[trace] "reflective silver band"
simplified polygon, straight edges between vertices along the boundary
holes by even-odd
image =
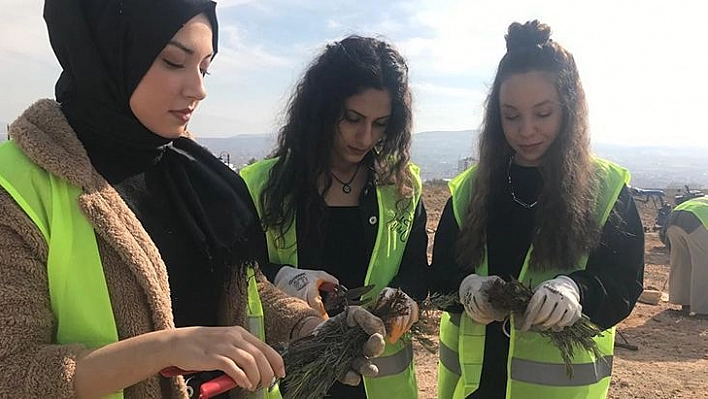
[[[512,380],[546,386],[585,386],[594,384],[611,375],[613,360],[613,355],[598,358],[594,363],[573,364],[573,371],[574,375],[572,379],[566,375],[565,366],[562,364],[552,364],[526,360],[516,358],[512,359],[511,370],[511,376]]]
[[[449,313],[450,317],[450,322],[459,328],[462,314],[460,313]]]
[[[410,366],[413,360],[413,350],[412,343],[408,342],[401,350],[392,355],[388,356],[371,359],[372,363],[378,367],[379,372],[377,377],[381,377],[400,374]]]
[[[446,345],[441,341],[439,344],[439,359],[442,365],[451,372],[457,375],[461,375],[461,368],[459,362],[459,357],[458,352],[453,350]]]
[[[249,316],[248,319],[248,331],[253,335],[259,338],[260,340],[263,335],[261,331],[260,324],[261,319],[257,316]]]

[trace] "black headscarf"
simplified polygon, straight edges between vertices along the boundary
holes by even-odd
[[[182,25],[199,13],[205,13],[212,24],[214,54],[217,49],[217,24],[214,2],[206,0],[45,0],[44,14],[52,47],[63,70],[55,88],[56,99],[61,104],[62,110],[84,145],[95,167],[110,183],[117,183],[130,176],[140,172],[157,161],[170,141],[151,132],[140,123],[130,109],[129,101],[133,92],[158,55]]]
[[[214,2],[207,0],[46,0],[44,10],[50,41],[63,70],[55,88],[57,101],[86,150],[93,165],[111,184],[117,184],[131,176],[139,174],[154,166],[164,175],[171,200],[190,235],[219,263],[224,260],[245,229],[255,218],[244,198],[250,198],[240,185],[235,184],[236,174],[205,149],[186,137],[172,140],[161,137],[144,127],[130,109],[129,101],[133,92],[158,55],[182,26],[197,14],[204,13],[211,23],[214,55],[217,50],[218,28]]]

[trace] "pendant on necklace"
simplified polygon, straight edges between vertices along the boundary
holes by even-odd
[[[361,163],[362,162],[358,163],[354,173],[350,179],[346,182],[340,179],[337,175],[330,171],[330,175],[338,182],[342,185],[342,189],[343,193],[348,194],[350,194],[352,191],[351,183],[353,182],[358,173]]]

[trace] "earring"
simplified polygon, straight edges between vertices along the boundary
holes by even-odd
[[[376,155],[380,155],[383,151],[384,140],[382,139],[380,139],[375,145],[373,149]]]

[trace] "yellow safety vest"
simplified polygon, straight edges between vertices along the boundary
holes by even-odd
[[[12,140],[0,145],[0,184],[11,196],[39,229],[48,245],[47,272],[51,307],[57,322],[56,344],[82,344],[90,348],[98,348],[118,341],[117,330],[94,230],[79,208],[77,199],[81,192],[79,188],[39,167],[26,156]],[[123,398],[122,390],[109,396],[111,398]]]
[[[592,353],[576,351],[573,361],[574,378],[566,376],[564,363],[557,348],[551,344],[549,339],[536,333],[518,331],[515,327],[515,321],[512,316],[509,353],[507,364],[507,399],[529,398],[568,399],[605,398],[609,387],[613,359],[614,339],[614,327],[603,332],[602,336],[594,338],[603,357],[597,359]],[[440,334],[440,348],[438,370],[438,397],[442,399],[466,397],[478,388],[484,360],[485,326],[475,322],[464,313],[455,315],[444,311],[441,319]],[[594,165],[597,170],[601,186],[595,209],[596,218],[600,225],[604,225],[623,186],[629,182],[629,171],[607,161],[595,157]],[[449,185],[453,200],[453,211],[458,226],[462,225],[472,193],[476,165],[451,180]],[[543,272],[534,272],[527,269],[532,247],[527,254],[518,279],[528,285],[537,285],[559,274],[566,274],[567,270],[550,270]],[[477,274],[488,275],[487,257],[476,269]],[[574,270],[583,270],[587,262],[587,253],[579,261]]]
[[[708,229],[708,196],[704,197],[700,197],[689,200],[682,203],[675,207],[673,211],[684,211],[693,213],[700,220],[704,226]]]
[[[117,330],[94,229],[79,208],[77,200],[81,192],[79,188],[37,166],[11,140],[0,145],[0,184],[11,196],[36,225],[48,243],[48,254],[47,269],[50,299],[53,313],[57,321],[56,344],[82,344],[90,348],[98,348],[118,341]],[[249,317],[249,331],[256,335],[263,331],[262,312],[259,300],[256,306],[249,301],[249,309],[261,317]],[[249,269],[249,299],[253,288],[257,292],[253,269]],[[124,398],[121,391],[106,397],[114,399]],[[262,397],[263,389],[252,394],[253,398]]]
[[[377,194],[379,214],[377,235],[364,284],[375,284],[375,289],[365,295],[364,298],[375,298],[382,289],[396,276],[412,226],[416,207],[420,198],[422,185],[419,175],[419,168],[411,163],[410,168],[414,177],[414,195],[412,204],[403,212],[397,213],[396,203],[400,198],[394,186],[377,186]],[[387,344],[384,353],[372,361],[379,368],[379,375],[374,378],[363,378],[368,399],[399,399],[417,398],[417,387],[413,362],[413,349],[410,342],[399,341],[395,345]],[[270,228],[266,233],[270,262],[289,265],[298,266],[296,225],[293,220],[292,228],[286,231],[284,237],[279,237],[279,233]],[[278,159],[267,159],[248,166],[240,171],[241,176],[245,181],[260,215],[262,215],[260,198],[263,189],[269,178],[270,170]],[[260,303],[260,298],[249,298],[249,302]]]

